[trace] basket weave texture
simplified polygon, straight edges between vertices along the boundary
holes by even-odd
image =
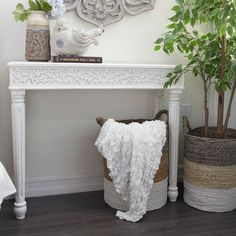
[[[160,163],[159,168],[154,177],[154,183],[150,193],[149,198],[147,204],[147,211],[158,209],[165,205],[167,201],[168,167],[168,157],[169,159],[168,150],[168,122],[167,124],[167,140],[163,148],[163,152]],[[121,196],[116,191],[110,175],[109,176],[110,171],[107,165],[106,159],[104,157],[103,161],[104,165],[104,199],[107,204],[113,208],[124,211],[129,209],[128,204],[122,200]],[[132,119],[130,120],[121,120],[117,121],[119,122],[127,124],[134,122],[142,123],[146,121],[152,121],[147,119]],[[168,110],[163,110],[158,112],[153,120],[160,119],[164,115],[168,118]],[[97,122],[101,127],[107,120],[101,117],[97,117]]]
[[[157,171],[155,176],[154,179],[154,183],[160,182],[168,177],[168,154],[167,152],[163,152],[161,159],[161,160],[158,171]],[[107,166],[107,162],[105,158],[103,159],[104,167],[104,179],[105,177],[108,181],[112,181],[112,180],[109,174],[110,172],[109,168]]]
[[[225,139],[206,138],[202,137],[203,133],[203,128],[197,128],[185,135],[185,158],[190,161],[207,165],[225,166],[236,165],[236,130],[228,129],[226,135]],[[210,129],[210,134],[214,132],[214,128]]]
[[[203,137],[204,128],[197,128],[185,135],[185,152],[184,175],[184,201],[189,205],[201,210],[215,212],[231,211],[236,209],[236,130],[229,129],[226,134],[225,139],[205,138]],[[212,127],[210,133],[213,137],[214,130]]]

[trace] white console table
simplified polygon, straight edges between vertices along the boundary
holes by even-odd
[[[14,207],[14,211],[17,219],[24,219],[27,209],[25,198],[25,92],[28,90],[57,90],[92,89],[132,89],[153,90],[157,91],[156,101],[162,96],[163,86],[167,73],[173,69],[174,65],[158,65],[136,64],[84,64],[62,63],[26,62],[8,62],[10,73],[10,84],[12,107],[12,122],[13,150],[15,177],[15,182],[17,190]],[[168,89],[169,105],[170,150],[169,171],[169,181],[168,194],[170,201],[176,201],[178,195],[177,180],[178,157],[179,137],[179,98],[184,88],[184,81],[182,77],[178,83]],[[156,102],[156,111],[158,109],[158,102]]]

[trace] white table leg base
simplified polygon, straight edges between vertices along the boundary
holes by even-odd
[[[14,211],[16,218],[16,219],[21,220],[25,219],[26,212],[27,210],[26,201],[20,203],[16,203],[15,201],[14,206]]]
[[[183,92],[180,90],[171,89],[168,91],[169,99],[169,141],[170,145],[169,156],[169,181],[168,194],[169,200],[174,203],[177,199],[178,195],[177,178],[178,166],[179,142],[179,138],[180,106],[179,102],[180,98],[180,94]]]
[[[168,190],[168,197],[171,202],[175,202],[177,200],[178,196],[178,187],[170,187],[169,185]]]

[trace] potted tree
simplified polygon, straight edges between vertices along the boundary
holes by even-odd
[[[203,84],[204,96],[204,108],[205,120],[204,127],[193,129],[188,125],[189,131],[185,136],[184,190],[184,201],[188,204],[198,209],[215,212],[230,211],[236,209],[236,130],[230,129],[228,127],[233,100],[236,88],[236,68],[234,59],[236,54],[236,0],[177,0],[173,8],[174,14],[169,20],[172,22],[167,26],[168,31],[155,41],[155,50],[158,51],[162,48],[165,53],[170,54],[176,49],[188,59],[186,65],[177,65],[173,71],[167,75],[168,79],[165,84],[165,88],[169,86],[180,78],[182,74],[191,71],[195,77],[200,78]],[[218,95],[217,127],[209,127],[209,105],[208,103],[209,89],[213,87]],[[211,26],[209,32],[203,33],[202,26]],[[227,102],[224,95],[229,92],[229,99]]]

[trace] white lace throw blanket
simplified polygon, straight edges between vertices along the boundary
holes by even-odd
[[[0,210],[1,208],[1,204],[4,198],[16,192],[16,190],[13,184],[4,167],[0,161]]]
[[[112,119],[108,119],[104,124],[102,128],[95,144],[97,147],[99,152],[104,156],[107,161],[108,168],[110,169],[110,175],[113,181],[116,190],[129,205],[129,210],[126,212],[117,211],[116,217],[132,222],[136,222],[140,220],[146,212],[147,201],[153,184],[153,179],[159,167],[160,161],[162,154],[162,149],[166,140],[166,126],[165,122],[157,120],[153,121],[147,121],[141,124],[135,122],[128,125],[116,122]]]

